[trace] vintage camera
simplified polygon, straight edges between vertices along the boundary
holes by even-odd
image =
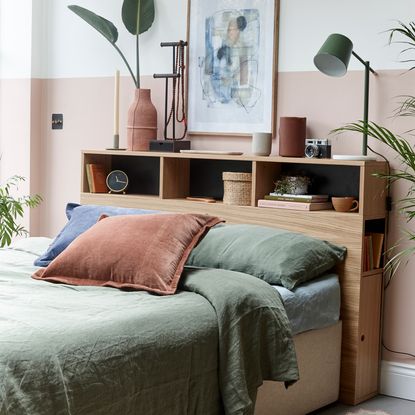
[[[329,143],[328,139],[306,139],[305,146],[305,153],[306,157],[311,158],[331,158],[331,146]]]

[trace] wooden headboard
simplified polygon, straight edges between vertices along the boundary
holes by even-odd
[[[364,235],[368,232],[384,232],[386,215],[385,206],[385,183],[372,175],[377,172],[385,172],[386,166],[384,162],[352,161],[339,161],[323,159],[308,159],[269,157],[155,153],[137,152],[83,151],[82,163],[81,203],[182,212],[205,213],[222,217],[229,223],[245,223],[286,229],[329,241],[347,248],[347,259],[338,269],[342,291],[341,316],[343,327],[340,397],[344,403],[355,404],[377,394],[378,389],[381,299],[382,295],[382,269],[363,272],[363,257]],[[290,210],[257,208],[257,201],[272,190],[274,180],[286,171],[300,169],[320,179],[319,193],[326,192],[331,195],[349,195],[350,189],[357,189],[360,206],[358,213],[342,213],[332,210],[308,212]],[[185,196],[201,196],[193,193],[201,189],[205,192],[209,192],[209,186],[221,186],[221,171],[239,171],[252,172],[252,206],[233,206],[220,203],[206,203],[186,200]],[[85,166],[89,163],[100,163],[108,169],[124,169],[132,180],[156,183],[147,194],[89,194]]]

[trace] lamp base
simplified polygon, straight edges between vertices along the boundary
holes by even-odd
[[[378,159],[377,158],[373,156],[357,155],[334,155],[333,154],[332,159],[337,160],[346,160],[365,161],[375,161]]]

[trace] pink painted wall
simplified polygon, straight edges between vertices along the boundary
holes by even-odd
[[[41,132],[39,158],[40,191],[45,199],[39,218],[39,231],[45,235],[54,236],[65,223],[64,207],[68,201],[79,201],[80,179],[80,150],[85,149],[103,149],[112,144],[112,110],[113,78],[80,78],[44,80],[39,87],[42,99],[39,128]],[[331,129],[362,117],[363,73],[359,71],[351,71],[344,78],[336,79],[327,77],[317,72],[288,72],[279,74],[278,118],[282,116],[306,116],[308,121],[308,132],[310,137],[327,137]],[[415,303],[412,297],[415,290],[415,263],[411,263],[399,273],[385,296],[385,341],[392,348],[413,352],[412,347],[415,343],[415,330],[409,317],[415,314]],[[409,130],[412,120],[396,120],[389,118],[396,106],[396,97],[410,92],[415,79],[415,74],[410,73],[403,75],[397,71],[380,71],[378,77],[371,77],[371,118],[400,132]],[[250,138],[211,137],[194,137],[193,148],[206,149],[237,150],[250,153]],[[121,84],[121,146],[126,146],[126,114],[133,95],[133,85],[129,77],[124,77]],[[360,153],[360,136],[345,135],[332,137],[333,151],[340,154]],[[143,86],[152,88],[153,100],[159,112],[159,135],[162,135],[164,84],[149,77],[143,77]],[[391,219],[390,244],[399,239],[401,229],[405,224],[395,208]],[[62,112],[64,116],[64,129],[52,131],[49,125],[52,112]],[[398,167],[399,163],[389,151],[380,144],[372,141],[371,145],[389,158],[393,166]],[[393,187],[394,200],[405,195],[405,187],[401,183]],[[277,154],[277,139],[272,153]],[[384,355],[390,359],[396,360],[396,356]]]
[[[16,195],[37,194],[40,190],[38,170],[40,132],[41,94],[41,81],[28,79],[22,80],[11,79],[7,80],[3,79],[0,83],[0,153],[2,157],[0,161],[0,181],[2,182],[15,175],[23,176],[26,180],[19,185]],[[26,210],[22,224],[34,234],[39,233],[40,209]]]

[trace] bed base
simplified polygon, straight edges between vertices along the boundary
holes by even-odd
[[[282,383],[267,381],[259,388],[258,393],[255,415],[304,415],[338,400],[339,394],[340,364],[342,328],[341,322],[324,329],[307,331],[294,337],[300,373],[300,380],[295,384],[286,390]]]

